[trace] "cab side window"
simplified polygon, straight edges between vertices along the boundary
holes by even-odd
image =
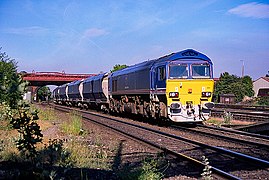
[[[165,67],[159,67],[158,70],[158,81],[162,81],[166,79],[166,76]]]

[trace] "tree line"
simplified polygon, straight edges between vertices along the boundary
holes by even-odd
[[[227,72],[223,72],[220,76],[219,80],[216,82],[214,91],[215,101],[218,102],[219,96],[223,94],[231,94],[235,95],[235,99],[236,103],[239,103],[243,101],[245,97],[249,97],[249,103],[256,105],[269,105],[269,96],[265,97],[250,98],[254,96],[253,83],[252,78],[249,76],[240,77],[233,75],[231,75]]]
[[[254,93],[252,79],[250,76],[238,77],[234,75],[231,75],[227,72],[220,74],[220,76],[219,81],[216,82],[214,94],[217,98],[222,94],[234,94],[236,99],[236,102],[241,102],[245,96],[250,97],[254,96]]]

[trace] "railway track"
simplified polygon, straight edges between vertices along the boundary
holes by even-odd
[[[257,106],[249,105],[233,104],[226,104],[216,103],[215,106],[216,108],[237,109],[245,110],[258,111],[269,112],[269,106]]]
[[[233,115],[233,119],[235,120],[239,120],[252,121],[250,122],[257,121],[269,121],[269,107],[265,106],[254,106],[236,105],[220,104],[216,104],[214,108],[213,108],[211,112],[211,116],[216,117],[223,117],[224,111],[229,112]]]
[[[258,122],[265,121],[269,121],[269,112],[257,111],[246,110],[234,109],[229,109],[217,108],[213,108],[211,111],[211,116],[214,117],[223,117],[224,111],[229,112],[233,115],[233,119],[236,120],[241,120],[253,122],[260,121]]]
[[[226,128],[220,128],[202,125],[198,125],[194,128],[188,128],[180,126],[171,126],[179,130],[178,134],[187,138],[193,139],[194,137],[200,141],[205,143],[210,142],[220,147],[230,150],[239,152],[251,156],[269,161],[269,136],[260,135],[249,133],[234,130]],[[194,134],[197,136],[192,135]]]
[[[237,179],[244,178],[253,179],[257,177],[265,178],[269,176],[268,168],[269,166],[269,162],[265,160],[245,154],[220,147],[209,145],[206,143],[176,135],[174,130],[172,134],[163,130],[168,128],[152,127],[147,127],[139,125],[138,124],[124,121],[119,118],[104,115],[93,112],[77,110],[82,114],[83,118],[106,127],[107,128],[125,135],[159,149],[167,153],[195,164],[198,166],[201,172],[205,165],[202,161],[203,155],[209,159],[210,166],[212,166],[213,176],[231,179]],[[71,108],[59,106],[53,107],[58,110],[69,112]],[[235,166],[231,166],[232,163]]]
[[[269,142],[269,136],[265,135],[263,135],[251,133],[246,132],[242,131],[236,130],[229,128],[221,127],[223,128],[210,126],[200,125],[198,124],[197,126],[208,129],[220,131],[220,133],[222,132],[226,132],[224,133],[228,132],[233,133],[239,135],[247,136],[256,139],[254,138],[259,138],[263,139],[268,140],[268,144]]]

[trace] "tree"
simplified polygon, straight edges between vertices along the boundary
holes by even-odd
[[[40,88],[39,88],[37,92],[38,99],[42,100],[40,101],[45,101],[47,97],[50,97],[51,96],[51,92],[49,88],[49,87],[44,86]]]
[[[123,65],[118,64],[114,65],[112,70],[110,71],[112,72],[119,71],[117,70],[123,69],[128,67],[128,66],[124,64],[124,65]]]
[[[6,54],[0,51],[0,117],[4,117],[3,120],[9,120],[10,125],[20,133],[20,138],[16,141],[16,145],[19,150],[24,153],[30,158],[36,155],[36,144],[42,141],[42,136],[40,126],[35,122],[38,118],[36,110],[31,112],[30,111],[30,105],[22,101],[22,95],[26,92],[27,84],[28,83],[24,82],[17,71],[17,64],[14,59],[10,59]]]
[[[22,96],[26,89],[27,84],[25,83],[17,72],[17,64],[14,59],[9,58],[7,54],[0,51],[0,100],[1,102],[5,102],[12,108],[16,106],[18,102],[22,99]]]
[[[234,94],[236,98],[236,102],[240,102],[246,96],[252,97],[254,94],[252,81],[251,77],[247,76],[245,76],[242,78],[240,78],[234,75],[231,75],[227,72],[223,73],[222,73],[218,82],[216,83],[215,90],[214,94],[218,97],[221,94]]]
[[[221,75],[219,80],[216,84],[215,89],[215,95],[218,96],[221,94],[226,94],[231,93],[230,86],[231,84],[237,82],[237,77],[233,75],[231,75],[227,72],[226,72],[222,74]]]
[[[244,84],[246,92],[245,96],[251,97],[254,96],[253,83],[252,78],[249,76],[244,76],[242,79],[242,83]]]

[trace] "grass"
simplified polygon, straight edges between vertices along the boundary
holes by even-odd
[[[83,133],[85,134],[84,130],[82,128],[82,116],[77,113],[74,111],[70,113],[70,119],[67,121],[63,122],[62,126],[61,126],[64,133],[68,134],[69,135],[73,135],[77,136],[78,135],[82,135]]]
[[[206,123],[211,124],[218,125],[216,126],[221,126],[222,122],[223,124],[222,120],[211,118],[207,120]]]
[[[43,163],[49,163],[50,165],[54,165],[67,168],[73,168],[71,167],[82,168],[90,168],[97,169],[95,168],[105,169],[109,169],[108,157],[107,155],[108,153],[104,150],[102,150],[102,147],[97,147],[97,149],[92,149],[87,146],[84,142],[79,141],[75,141],[73,140],[68,142],[64,142],[61,140],[54,140],[56,139],[49,141],[48,145],[46,145],[46,147],[42,149],[42,153],[40,157]]]
[[[111,159],[107,156],[113,152],[109,149],[104,147],[104,145],[100,146],[93,144],[90,147],[84,143],[73,141],[71,142],[70,142],[65,145],[65,149],[71,153],[69,157],[69,161],[72,161],[76,167],[83,168],[102,169],[111,170],[111,165],[110,163]]]
[[[57,113],[52,109],[39,109],[39,116],[40,120],[38,120],[39,125],[45,129],[58,124],[61,123],[60,127],[64,132],[63,136],[72,134],[72,140],[69,136],[67,140],[55,139],[49,140],[44,137],[43,144],[38,145],[38,155],[34,161],[33,168],[29,164],[28,168],[22,170],[13,170],[22,165],[19,163],[29,163],[30,161],[20,154],[15,145],[15,140],[18,136],[17,131],[11,128],[7,128],[9,123],[7,120],[0,120],[0,162],[7,161],[17,165],[10,169],[10,171],[3,171],[3,176],[8,178],[11,173],[11,177],[18,178],[23,174],[29,177],[37,176],[44,179],[64,177],[66,171],[75,171],[75,177],[91,177],[82,169],[86,168],[107,170],[108,171],[112,171],[112,167],[111,162],[113,161],[112,156],[114,149],[109,149],[110,146],[102,144],[102,138],[95,134],[99,132],[92,132],[94,138],[90,142],[86,142],[84,138],[80,138],[82,134],[85,135],[85,133],[82,129],[82,117],[75,112],[71,112],[68,116],[64,115],[65,119],[58,113]],[[61,166],[65,170],[58,169],[54,169]],[[81,169],[78,174],[76,169]],[[52,166],[55,168],[50,169]]]
[[[18,132],[17,131],[10,128],[1,128],[0,131],[0,161],[16,160],[16,155],[18,154],[18,150],[16,149],[15,140],[18,136]],[[6,127],[8,123],[9,122],[4,121],[0,121],[1,127]]]
[[[138,167],[132,167],[128,165],[123,167],[124,168],[118,171],[120,172],[117,172],[119,179],[130,180],[136,179],[137,180],[159,180],[163,178],[164,177],[163,173],[166,169],[168,166],[167,162],[164,163],[162,158],[154,157],[146,157]],[[164,168],[159,168],[162,166],[164,166]]]
[[[37,149],[38,155],[32,163],[22,170],[17,170],[21,166],[25,167],[25,163],[30,163],[29,159],[26,159],[23,155],[19,153],[14,143],[15,139],[18,135],[17,131],[10,128],[0,128],[0,162],[7,161],[14,164],[10,170],[11,171],[2,171],[7,174],[1,174],[5,177],[9,177],[10,173],[12,178],[19,178],[23,174],[28,178],[33,177],[37,177],[40,179],[60,179],[66,177],[71,178],[69,175],[65,176],[68,172],[72,174],[72,178],[81,179],[90,179],[92,175],[87,172],[87,169],[101,170],[107,172],[115,171],[119,178],[128,179],[161,179],[163,176],[159,168],[159,161],[155,159],[147,159],[140,164],[140,166],[131,167],[126,171],[119,169],[114,169],[113,165],[116,147],[111,144],[105,144],[98,130],[91,129],[88,133],[82,130],[82,117],[75,111],[63,116],[52,109],[47,108],[39,109],[39,118],[38,123],[43,130],[48,128],[57,126],[62,129],[61,137],[67,137],[67,139],[48,139],[48,137],[44,137],[43,144],[40,144]],[[0,127],[5,127],[8,125],[8,121],[0,121]],[[107,176],[104,174],[99,174],[101,179]],[[86,141],[85,135],[90,135]],[[125,174],[126,176],[120,175],[119,173]]]
[[[57,120],[57,116],[55,112],[56,111],[51,108],[45,108],[37,110],[39,111],[38,115],[41,120],[46,120],[50,121]]]
[[[231,125],[233,124],[232,119],[233,121],[233,116],[230,112],[224,111],[223,116],[222,118],[211,118],[206,121],[206,123],[211,124],[213,124],[220,127],[220,126],[225,125]]]
[[[149,159],[144,161],[140,170],[140,173],[138,177],[138,180],[157,180],[162,179],[163,175],[161,172],[160,173],[157,167],[158,167],[158,163],[157,161],[153,159]]]

